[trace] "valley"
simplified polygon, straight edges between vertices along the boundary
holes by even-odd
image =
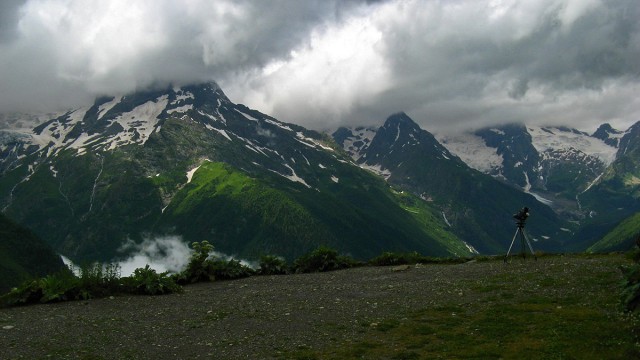
[[[35,116],[6,118],[0,134],[0,202],[4,215],[33,232],[54,250],[74,262],[117,262],[136,255],[131,250],[154,239],[175,238],[186,244],[209,239],[221,253],[254,261],[263,255],[280,256],[290,261],[322,245],[363,261],[385,251],[413,252],[436,257],[463,257],[475,254],[490,255],[504,253],[513,235],[514,224],[510,214],[527,205],[532,213],[527,230],[537,252],[586,251],[622,221],[640,210],[636,179],[640,177],[637,152],[640,135],[634,127],[623,132],[604,125],[592,135],[568,128],[513,125],[478,130],[461,138],[435,136],[402,112],[389,116],[380,127],[341,128],[329,135],[280,121],[268,115],[231,101],[215,82],[142,91],[122,96],[98,98],[93,105],[65,112],[47,120]],[[600,251],[629,249],[640,230],[629,224],[624,237],[592,248]]]

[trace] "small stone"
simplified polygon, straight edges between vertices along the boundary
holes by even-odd
[[[405,271],[410,269],[410,266],[408,265],[400,265],[398,266],[392,267],[391,271],[392,270],[394,272]]]

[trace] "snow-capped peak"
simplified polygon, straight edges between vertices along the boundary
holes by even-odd
[[[595,157],[599,159],[607,166],[614,161],[617,150],[615,147],[607,144],[602,140],[591,136],[585,133],[562,128],[528,126],[527,129],[532,138],[532,145],[541,153],[551,150],[564,150],[575,149],[587,155]]]

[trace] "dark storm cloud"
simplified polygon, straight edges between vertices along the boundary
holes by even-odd
[[[504,122],[562,123],[588,129],[606,121],[622,127],[640,119],[640,31],[639,27],[640,9],[636,0],[605,1],[595,0],[466,0],[444,1],[415,0],[393,1],[283,0],[223,1],[117,0],[94,2],[79,0],[4,1],[0,8],[0,110],[29,109],[35,107],[72,106],[89,101],[96,95],[122,93],[149,86],[217,80],[233,101],[240,102],[284,120],[323,130],[343,124],[378,123],[395,111],[405,111],[427,129],[448,131]]]
[[[146,0],[130,1],[114,0],[101,2],[44,0],[31,0],[23,3],[15,2],[4,3],[0,28],[5,35],[0,46],[0,110],[27,110],[32,106],[49,107],[53,105],[74,106],[98,94],[120,93],[155,85],[180,84],[198,81],[220,80],[251,69],[260,68],[273,59],[287,56],[291,50],[307,37],[312,28],[337,20],[352,8],[359,6],[362,2],[274,0],[270,1],[195,1]]]

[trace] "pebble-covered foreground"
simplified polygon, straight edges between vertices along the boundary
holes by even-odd
[[[195,359],[199,358],[231,359],[300,358],[351,357],[376,358],[366,346],[355,353],[348,353],[350,346],[391,342],[403,327],[403,322],[431,321],[432,332],[423,335],[424,344],[402,344],[402,337],[398,338],[398,353],[414,354],[413,358],[429,358],[435,356],[449,357],[445,351],[465,351],[460,346],[447,348],[447,333],[437,324],[469,333],[480,343],[490,340],[489,331],[519,332],[527,330],[514,328],[490,329],[491,318],[475,323],[471,321],[487,312],[505,308],[514,309],[513,304],[536,299],[535,304],[526,308],[542,312],[560,311],[569,306],[578,314],[581,307],[604,313],[613,322],[622,321],[631,330],[633,316],[625,321],[618,300],[622,275],[618,267],[629,262],[621,255],[605,256],[544,256],[535,261],[516,258],[506,265],[500,260],[471,262],[452,265],[425,265],[390,267],[367,267],[324,273],[272,276],[256,276],[240,280],[197,284],[185,287],[184,293],[160,296],[128,296],[0,309],[0,359],[68,358],[73,359]],[[497,345],[485,351],[502,352],[499,356],[510,357],[509,348]],[[393,357],[394,350],[385,345],[379,358]],[[602,349],[620,346],[638,349],[636,344],[609,344]]]

